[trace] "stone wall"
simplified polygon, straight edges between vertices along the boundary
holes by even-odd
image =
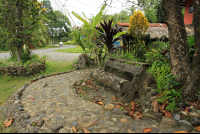
[[[16,66],[6,66],[8,67],[2,66],[0,68],[0,75],[6,75],[7,73],[7,76],[19,76],[19,77],[23,76],[27,76],[34,75],[41,72],[44,72],[45,68],[46,70],[45,62],[43,63],[31,63],[33,64],[22,66],[24,65]]]

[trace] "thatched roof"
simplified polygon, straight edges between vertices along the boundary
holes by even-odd
[[[147,34],[145,35],[150,34],[150,37],[151,39],[160,38],[163,36],[166,36],[168,39],[168,28],[166,24],[156,23],[149,23],[149,28],[147,32],[144,34]],[[194,35],[194,29],[193,25],[188,25],[184,26],[186,27],[187,36]],[[117,23],[118,28],[119,27],[122,27],[122,31],[128,31],[129,23]]]

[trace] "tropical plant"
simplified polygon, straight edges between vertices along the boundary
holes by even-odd
[[[109,54],[109,58],[111,53],[111,52],[114,45],[112,44],[116,41],[120,39],[120,37],[115,38],[116,35],[118,35],[116,34],[120,32],[122,28],[118,28],[114,26],[112,28],[113,17],[112,19],[108,21],[108,24],[105,20],[103,25],[103,23],[100,23],[100,27],[95,27],[95,30],[96,28],[99,32],[99,34],[97,38],[98,38],[107,46]]]

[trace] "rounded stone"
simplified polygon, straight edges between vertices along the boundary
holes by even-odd
[[[36,133],[39,131],[39,127],[34,127],[33,132]]]
[[[56,131],[62,128],[63,128],[63,124],[57,124],[53,126],[52,129],[54,131]]]
[[[128,119],[123,118],[122,117],[121,122],[124,123],[128,122]]]
[[[115,108],[114,108],[113,112],[117,114],[120,114],[124,115],[123,111],[121,109]]]
[[[68,131],[67,131],[63,128],[59,130],[59,133],[68,133]]]
[[[78,126],[78,123],[76,121],[72,121],[72,125],[74,126]]]
[[[23,119],[27,119],[31,116],[29,114],[25,113],[23,113],[22,116]]]
[[[180,115],[179,114],[175,114],[174,119],[178,121],[180,120]]]
[[[119,123],[118,122],[117,127],[123,127],[125,125],[123,123]]]
[[[108,110],[113,110],[114,109],[114,105],[112,104],[108,104],[103,107]]]
[[[161,120],[160,124],[164,125],[173,126],[178,126],[178,122],[174,119],[169,118],[165,116],[163,116],[163,118]]]

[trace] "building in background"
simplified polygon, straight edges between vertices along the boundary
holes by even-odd
[[[184,6],[185,8],[184,19],[184,23],[185,25],[189,25],[192,24],[193,20],[193,0],[180,0],[181,2],[180,1],[180,6]]]

